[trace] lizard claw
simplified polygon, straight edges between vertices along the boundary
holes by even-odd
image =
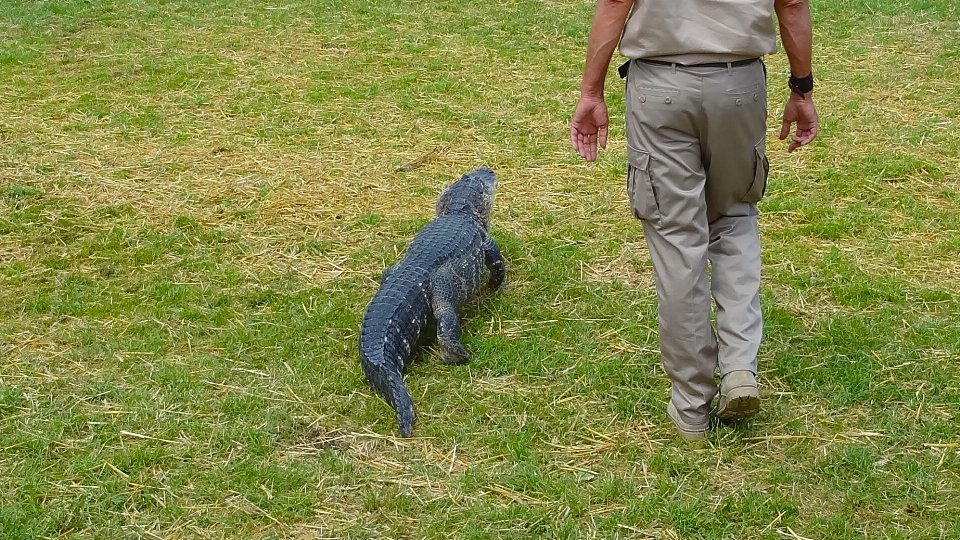
[[[441,361],[446,364],[453,365],[468,363],[471,358],[471,355],[460,343],[440,343],[441,353]]]

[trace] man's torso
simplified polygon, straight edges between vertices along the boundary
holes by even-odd
[[[628,58],[655,59],[689,64],[722,61],[726,62],[762,56],[776,52],[776,34],[772,16],[774,0],[635,0],[631,13],[625,25],[620,44],[621,53]]]

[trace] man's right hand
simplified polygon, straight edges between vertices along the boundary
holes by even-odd
[[[573,147],[583,159],[591,162],[596,160],[598,143],[601,148],[606,148],[609,121],[608,110],[602,97],[581,96],[571,122],[570,140]]]

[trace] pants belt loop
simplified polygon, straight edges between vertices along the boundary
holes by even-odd
[[[731,62],[729,62],[727,63],[728,75],[731,76],[733,75],[732,68],[733,67]]]

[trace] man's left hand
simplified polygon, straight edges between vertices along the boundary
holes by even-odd
[[[812,92],[807,93],[803,98],[792,92],[785,107],[779,139],[784,140],[789,134],[792,124],[796,123],[796,131],[787,150],[789,154],[801,146],[807,145],[814,140],[818,132],[818,115],[812,97]]]

